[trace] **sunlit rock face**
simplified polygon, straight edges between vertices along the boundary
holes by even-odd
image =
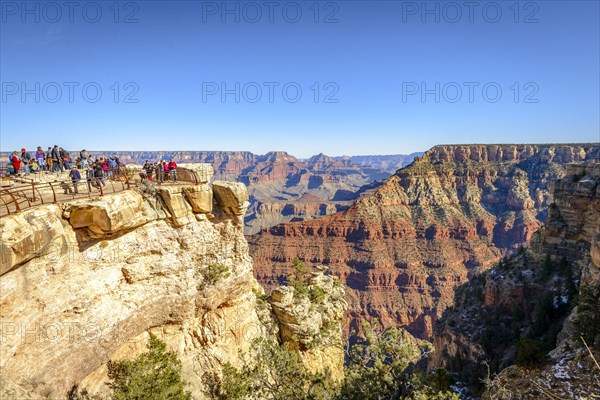
[[[308,288],[312,291],[315,287],[322,295],[317,299],[299,295],[293,287],[281,286],[274,289],[271,295],[271,302],[272,308],[278,322],[280,337],[283,343],[288,343],[289,348],[300,351],[301,359],[304,364],[310,371],[322,373],[336,381],[343,380],[344,375],[343,368],[339,367],[344,364],[344,355],[341,324],[347,307],[343,285],[334,277],[325,275],[317,270],[312,274]]]
[[[270,308],[257,306],[257,297],[264,293],[252,274],[252,264],[243,230],[243,219],[248,196],[244,184],[215,183],[209,188],[202,184],[158,187],[155,191],[148,188],[61,204],[42,206],[0,219],[2,230],[2,275],[0,281],[0,305],[2,312],[2,340],[0,344],[0,395],[17,394],[23,398],[65,398],[69,389],[76,384],[94,394],[107,395],[107,361],[133,358],[145,350],[150,332],[165,341],[170,349],[176,352],[183,365],[183,375],[195,399],[205,399],[205,379],[212,373],[219,374],[223,363],[240,364],[240,354],[248,351],[254,339],[278,340],[278,323]],[[210,271],[216,264],[225,265],[227,273],[215,277]],[[341,360],[337,360],[336,370],[342,370]]]
[[[402,326],[419,338],[431,338],[434,323],[453,302],[455,289],[476,274],[486,270],[502,257],[527,244],[546,219],[548,212],[549,184],[553,179],[563,177],[568,164],[600,159],[600,147],[595,145],[449,145],[434,147],[411,165],[399,171],[371,193],[360,198],[347,210],[314,220],[276,225],[248,238],[251,254],[254,260],[256,277],[268,290],[284,279],[294,258],[299,257],[309,265],[326,265],[346,283],[351,325],[355,327],[360,319],[378,319],[383,326]]]

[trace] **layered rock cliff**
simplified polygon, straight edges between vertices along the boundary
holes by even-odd
[[[283,224],[265,230],[249,239],[257,278],[266,288],[283,281],[295,256],[308,263],[328,265],[347,285],[351,320],[362,318],[376,318],[385,326],[403,326],[420,338],[431,338],[433,324],[453,302],[455,289],[476,274],[487,270],[504,255],[527,243],[546,218],[549,182],[564,175],[567,163],[600,159],[600,147],[596,145],[457,145],[434,147],[411,165],[399,171],[371,193],[360,198],[347,210],[317,220]]]
[[[436,351],[430,360],[432,367],[446,367],[460,374],[466,370],[482,370],[481,363],[487,361],[493,374],[503,370],[490,385],[484,397],[488,399],[536,399],[544,396],[573,399],[600,393],[599,373],[588,353],[583,349],[578,334],[573,333],[573,323],[577,315],[577,307],[572,311],[579,286],[589,285],[600,280],[600,164],[569,165],[565,176],[549,185],[549,215],[544,227],[536,233],[528,249],[507,260],[457,290],[454,308],[447,311],[436,326],[434,340]],[[520,363],[531,362],[518,347],[525,339],[532,343],[538,343],[544,355],[550,350],[547,363],[539,362],[535,369],[525,369],[513,365],[518,358]]]
[[[240,183],[216,181],[211,185],[146,186],[112,195],[37,207],[0,219],[2,231],[2,275],[0,281],[0,296],[2,339],[0,346],[0,395],[24,398],[64,398],[74,384],[100,396],[107,393],[107,361],[129,359],[145,351],[147,338],[152,333],[167,343],[169,349],[175,351],[183,366],[182,374],[196,400],[205,398],[205,377],[218,372],[224,363],[238,364],[240,354],[249,350],[254,339],[278,340],[280,331],[294,332],[295,327],[277,318],[270,305],[262,300],[264,294],[252,274],[252,263],[243,233],[243,216],[248,205],[246,188]],[[329,367],[339,371],[342,367],[340,358],[331,356],[327,346],[315,346],[304,359],[309,370],[323,370],[322,359],[329,359]],[[311,311],[317,315],[321,309]]]
[[[246,227],[246,234],[254,234],[261,230],[281,223],[313,219],[332,214],[345,209],[364,191],[370,189],[367,185],[390,176],[390,172],[356,164],[348,160],[335,160],[323,154],[316,155],[307,160],[299,160],[284,152],[271,152],[263,157],[236,178],[248,185],[250,196],[250,205],[245,219]]]

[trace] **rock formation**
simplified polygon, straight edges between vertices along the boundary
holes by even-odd
[[[567,163],[599,159],[600,147],[596,145],[456,145],[434,147],[411,165],[401,170],[367,195],[361,196],[348,210],[315,220],[282,224],[267,229],[249,239],[257,278],[267,289],[283,280],[294,258],[299,257],[308,264],[325,264],[348,285],[349,312],[352,321],[362,318],[376,318],[385,326],[402,326],[420,338],[431,338],[433,324],[452,303],[455,289],[471,277],[489,268],[502,257],[528,242],[547,217],[548,182],[564,175]]]
[[[246,352],[255,338],[276,340],[279,330],[294,331],[287,322],[277,320],[269,306],[258,300],[265,295],[252,275],[252,263],[243,231],[243,217],[249,196],[242,183],[216,181],[211,185],[144,186],[138,189],[100,197],[37,207],[0,219],[2,266],[0,284],[1,329],[0,356],[0,394],[27,398],[65,398],[68,390],[76,384],[94,394],[106,394],[107,361],[134,357],[145,350],[146,340],[151,332],[167,343],[169,349],[176,352],[183,365],[183,375],[195,399],[204,399],[206,372],[217,373],[225,362],[238,365],[240,352]],[[328,350],[324,345],[314,354],[307,354],[307,367],[318,369]],[[330,367],[341,371],[340,358],[330,357]],[[325,287],[329,285],[328,277],[320,277]]]
[[[597,256],[600,227],[600,164],[594,163],[585,165],[569,165],[565,176],[549,185],[549,213],[545,226],[536,233],[528,249],[509,259],[457,290],[455,308],[447,311],[436,327],[434,341],[436,351],[431,359],[431,367],[462,368],[488,360],[492,368],[492,373],[502,369],[483,397],[490,400],[533,399],[554,395],[559,398],[576,399],[600,392],[599,372],[573,332],[573,322],[578,310],[570,311],[578,283],[587,285],[600,279],[599,260]],[[515,343],[522,337],[537,339],[543,345],[554,349],[549,354],[549,362],[533,370],[515,366]],[[540,310],[544,310],[544,298],[549,298],[548,325],[541,325]]]
[[[381,169],[387,171],[394,172],[409,165],[417,157],[421,157],[424,152],[417,152],[406,155],[399,154],[395,155],[376,155],[354,156],[332,157],[337,160],[348,160],[360,165],[368,166],[372,168]]]
[[[338,279],[331,276],[326,276],[321,272],[314,272],[310,278],[309,291],[318,288],[321,295],[314,299],[298,294],[292,286],[281,286],[274,289],[271,294],[271,306],[279,322],[281,342],[290,344],[289,348],[299,350],[303,362],[310,370],[325,373],[330,376],[336,381],[341,381],[344,376],[340,366],[344,364],[344,355],[343,348],[338,345],[342,342],[342,332],[341,325],[347,306],[344,296],[344,290]]]

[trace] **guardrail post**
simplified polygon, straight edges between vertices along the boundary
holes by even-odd
[[[32,181],[32,201],[34,202],[36,201],[35,190],[35,182]]]
[[[15,204],[16,212],[20,211],[20,208],[17,200],[9,190],[8,193],[10,195],[13,200]]]
[[[56,203],[57,201],[56,193],[54,189],[54,187],[50,181],[49,184],[52,190],[53,196],[53,203]]]

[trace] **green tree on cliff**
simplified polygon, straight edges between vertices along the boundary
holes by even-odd
[[[260,339],[253,341],[250,352],[252,356],[244,359],[242,368],[237,369],[227,363],[224,368],[222,382],[214,387],[212,395],[220,399],[229,400],[261,399],[270,400],[325,400],[335,398],[336,389],[329,378],[323,374],[309,372],[304,366],[297,351],[288,348],[287,343],[282,345],[268,340]]]
[[[187,400],[191,399],[191,394],[185,390],[185,383],[181,377],[182,364],[174,352],[166,351],[166,344],[151,334],[147,345],[148,351],[134,359],[115,362],[108,361],[108,376],[111,381],[109,385],[113,391],[112,400]]]
[[[590,347],[600,351],[600,279],[595,282],[582,287],[579,298],[579,303],[577,309],[577,314],[574,322],[575,328],[576,339],[583,338]]]
[[[395,328],[379,331],[372,325],[364,322],[365,332],[365,337],[351,347],[348,353],[349,362],[345,369],[345,379],[340,399],[359,400],[400,399],[425,400],[459,400],[456,394],[445,390],[445,382],[439,372],[428,379],[424,379],[423,375],[409,373],[408,366],[424,358],[433,350],[430,343],[412,338],[404,330]]]

